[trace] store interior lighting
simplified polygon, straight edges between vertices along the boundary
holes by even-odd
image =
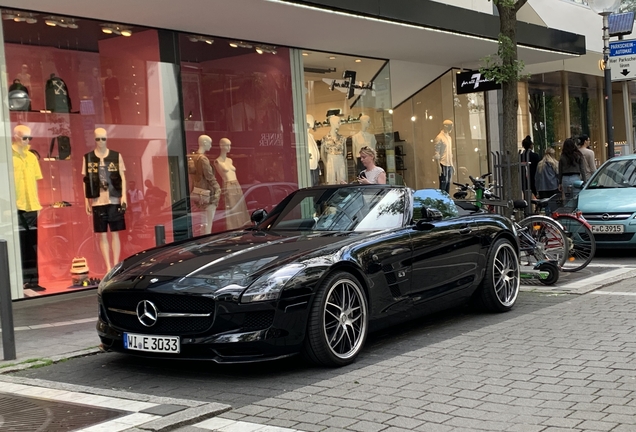
[[[230,42],[229,45],[234,48],[242,48],[251,49],[253,46],[251,44],[240,41],[233,41],[235,42]]]
[[[71,18],[66,18],[55,16],[48,16],[43,18],[46,25],[54,27],[57,26],[65,28],[76,29],[78,28],[78,26],[75,19]]]
[[[31,24],[37,23],[37,19],[35,14],[27,12],[20,12],[8,10],[3,10],[2,15],[3,20],[12,20],[16,22],[25,22]]]
[[[101,24],[101,28],[103,33],[108,34],[113,34],[120,35],[125,37],[129,37],[132,35],[132,31],[131,27],[123,25],[117,24]]]
[[[187,38],[192,42],[204,42],[210,45],[214,43],[214,41],[212,38],[204,36],[192,35],[191,35]]]
[[[265,45],[259,45],[255,46],[255,49],[258,54],[262,54],[267,53],[276,55],[275,54],[277,53],[276,48],[275,46]]]

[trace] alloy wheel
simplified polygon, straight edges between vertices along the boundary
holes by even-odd
[[[361,288],[353,281],[349,279],[339,279],[329,289],[324,309],[324,335],[330,351],[337,357],[341,359],[347,359],[355,356],[360,349],[366,334],[367,316],[367,309]]]
[[[520,283],[520,272],[518,258],[512,246],[506,242],[500,245],[495,255],[493,265],[494,266],[492,275],[493,279],[493,284],[497,298],[503,306],[507,307],[513,305],[518,294]]]

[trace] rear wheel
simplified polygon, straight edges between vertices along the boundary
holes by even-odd
[[[538,271],[544,271],[550,273],[546,279],[540,279],[540,282],[546,285],[554,285],[558,281],[559,277],[559,269],[554,263],[548,262],[542,262],[538,267]]]
[[[568,239],[563,229],[557,221],[545,216],[534,215],[521,220],[518,224],[521,229],[519,233],[520,247],[522,254],[522,259],[527,261],[527,265],[533,265],[541,261],[555,261],[560,268],[567,258]]]
[[[488,310],[494,312],[504,312],[512,309],[516,301],[520,286],[520,271],[519,260],[515,248],[509,240],[505,239],[499,239],[492,246],[488,255],[486,274],[478,293],[478,298],[483,306]]]
[[[326,278],[318,289],[311,308],[303,354],[311,361],[319,365],[332,366],[342,366],[352,363],[361,351],[366,339],[368,331],[368,310],[366,296],[358,280],[350,274],[345,272],[336,272]]]
[[[595,255],[596,245],[594,236],[590,229],[580,220],[574,216],[564,215],[555,218],[563,227],[568,239],[568,253],[565,261],[561,269],[566,272],[574,272],[583,269],[591,262]]]

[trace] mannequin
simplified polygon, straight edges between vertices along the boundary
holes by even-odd
[[[444,120],[442,129],[436,137],[434,141],[435,147],[435,154],[434,159],[439,163],[440,167],[439,179],[440,183],[439,189],[449,192],[454,171],[453,162],[453,151],[451,133],[453,129],[453,122],[450,120]]]
[[[93,216],[93,222],[94,232],[99,236],[101,252],[108,272],[120,259],[121,246],[119,232],[126,229],[124,215],[127,204],[126,195],[122,188],[126,183],[124,162],[120,153],[109,149],[107,145],[107,131],[101,127],[94,130],[95,142],[95,150],[84,155],[82,173],[84,177],[85,189],[85,203],[86,213]],[[111,234],[110,245],[107,233],[110,228]],[[113,256],[111,261],[110,251],[111,247]]]
[[[215,168],[223,180],[222,187],[225,202],[226,226],[228,230],[236,229],[248,224],[250,220],[244,198],[242,189],[237,179],[236,170],[231,159],[226,154],[230,152],[231,146],[231,141],[227,138],[223,138],[219,141],[220,151],[219,157],[215,161]]]
[[[325,162],[326,178],[326,184],[339,184],[344,181],[347,182],[345,161],[346,147],[346,138],[338,134],[340,123],[340,117],[333,115],[329,117],[330,132],[322,138],[321,146],[322,158]]]
[[[204,206],[195,203],[194,207],[199,208],[205,213],[205,220],[203,226],[203,233],[208,234],[212,232],[212,227],[216,210],[218,205],[221,189],[215,177],[214,171],[207,156],[204,154],[211,149],[212,143],[212,139],[207,135],[201,135],[198,139],[198,148],[195,154],[190,156],[188,165],[191,176],[191,186],[210,191],[210,202]]]
[[[308,114],[306,117],[307,123],[308,146],[309,154],[309,165],[311,177],[311,186],[318,185],[319,181],[319,169],[320,153],[316,142],[313,136],[310,131],[314,129],[315,120],[313,116]]]
[[[360,120],[361,130],[357,133],[352,136],[353,154],[356,155],[357,163],[357,172],[365,169],[364,165],[363,165],[359,156],[362,148],[366,146],[374,150],[376,149],[376,144],[377,142],[375,136],[371,133],[367,132],[370,126],[370,117],[367,115],[361,115]]]
[[[25,287],[35,290],[44,290],[38,284],[37,241],[37,222],[38,212],[42,209],[38,195],[37,181],[43,178],[38,159],[33,152],[29,151],[32,138],[30,127],[19,125],[14,128],[12,147],[16,201],[18,212],[18,220],[21,227],[20,234],[20,245],[23,264]]]

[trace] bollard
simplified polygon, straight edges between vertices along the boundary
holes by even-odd
[[[0,240],[0,328],[2,331],[2,337],[4,360],[16,360],[16,351],[11,294],[9,271],[8,248],[6,240]]]
[[[162,225],[156,225],[155,228],[155,232],[156,246],[161,246],[166,244],[165,237],[165,227]]]

